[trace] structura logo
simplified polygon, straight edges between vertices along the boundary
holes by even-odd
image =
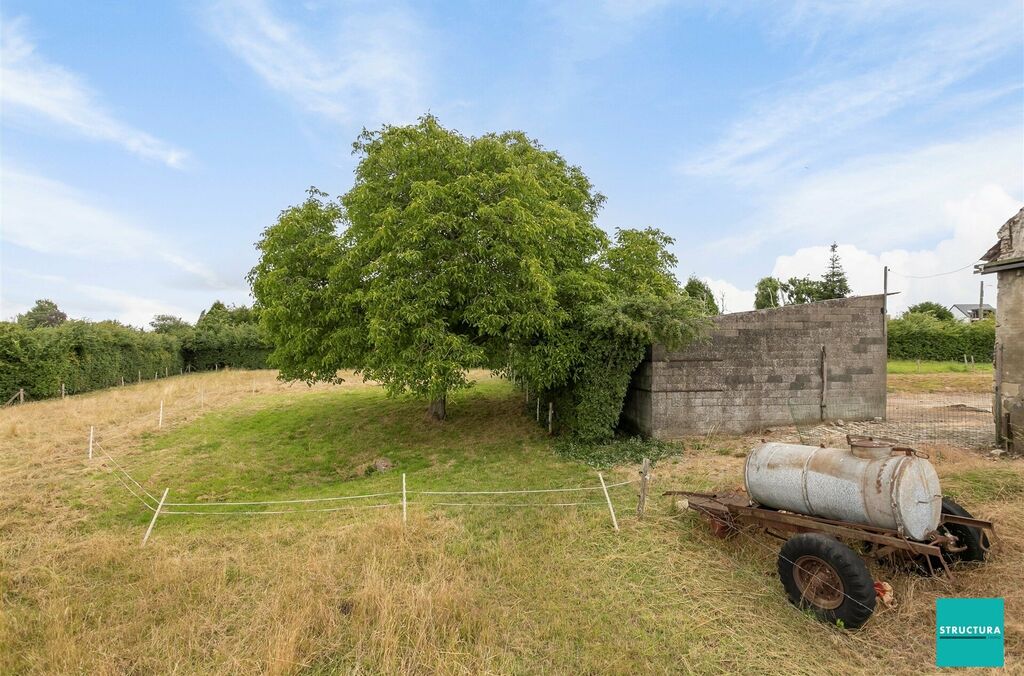
[[[974,599],[952,598],[944,598],[936,600],[936,667],[1002,667],[1004,663],[1004,603],[1002,598],[978,598]]]

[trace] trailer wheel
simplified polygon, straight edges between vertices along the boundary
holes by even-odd
[[[968,561],[975,562],[984,561],[987,556],[988,546],[988,539],[985,533],[980,529],[958,524],[948,523],[940,526],[940,532],[945,532],[956,537],[960,546],[966,547],[965,551],[955,552],[943,552],[947,562]],[[974,518],[968,511],[949,498],[943,497],[941,510],[943,514],[948,514],[968,518]]]
[[[794,536],[784,543],[778,559],[778,570],[783,585],[791,602],[799,607],[811,610],[823,621],[850,629],[860,628],[874,612],[876,594],[872,578],[863,560],[850,548],[832,537],[816,533],[805,533]]]

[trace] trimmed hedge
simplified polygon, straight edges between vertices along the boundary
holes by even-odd
[[[888,325],[888,358],[893,359],[917,359],[935,361],[960,361],[966,356],[980,362],[992,362],[995,340],[995,321],[990,319],[968,323],[939,320],[928,314],[910,313],[899,319],[891,320]]]
[[[38,399],[60,396],[62,382],[70,395],[120,384],[121,377],[134,383],[141,371],[143,378],[152,379],[154,374],[177,372],[183,365],[180,340],[172,336],[145,332],[112,322],[68,321],[56,327],[26,328],[13,323],[0,323],[0,395],[6,399],[23,387],[27,398]]]
[[[41,399],[60,396],[62,382],[68,394],[77,394],[120,384],[122,376],[126,382],[136,382],[140,373],[143,379],[152,379],[154,375],[175,374],[187,367],[196,370],[212,370],[216,367],[267,368],[266,358],[270,350],[256,324],[231,325],[217,324],[187,329],[179,334],[148,332],[111,322],[68,321],[58,326],[30,329],[15,323],[0,321],[0,404],[23,387],[27,399]]]
[[[261,330],[257,324],[228,324],[200,325],[185,338],[183,349],[184,361],[196,370],[212,370],[216,367],[232,367],[254,369],[268,368],[267,359],[272,349],[265,340]]]

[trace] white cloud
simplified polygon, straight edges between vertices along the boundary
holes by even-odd
[[[57,275],[43,274],[20,269],[6,269],[4,275],[12,275],[32,281],[42,297],[51,296],[70,317],[96,320],[113,319],[132,326],[147,328],[153,317],[158,314],[170,314],[176,316],[187,317],[189,313],[181,307],[161,301],[94,284],[79,283]],[[29,306],[22,304],[15,304],[4,298],[0,316],[9,319],[27,310]]]
[[[924,238],[936,239],[953,231],[957,227],[946,211],[949,201],[962,201],[992,185],[1015,198],[1024,197],[1024,167],[1021,160],[1020,128],[1002,130],[983,136],[923,147],[907,153],[866,156],[833,170],[820,172],[776,189],[744,229],[744,234],[721,239],[709,244],[710,249],[738,251],[753,249],[771,241],[800,239],[824,242],[835,239],[857,245],[868,250],[881,250],[914,244]]]
[[[129,219],[96,204],[92,198],[58,181],[16,170],[6,161],[0,168],[0,237],[3,241],[49,255],[60,255],[94,260],[99,267],[129,260],[162,262],[200,281],[206,288],[221,289],[229,287],[218,275],[201,264],[182,255],[157,235],[132,223]]]
[[[798,167],[820,155],[833,152],[832,144],[852,131],[909,106],[932,99],[1020,45],[1020,10],[1017,3],[1003,3],[970,13],[933,10],[931,15],[941,18],[922,32],[894,31],[885,3],[858,2],[837,4],[832,11],[842,11],[859,21],[880,20],[885,29],[868,33],[862,54],[844,51],[834,59],[794,80],[777,84],[767,93],[757,94],[749,112],[736,120],[722,138],[702,153],[679,165],[685,173],[725,176],[742,181],[767,180],[779,172]],[[793,25],[803,23],[808,15],[821,19],[832,16],[825,3],[802,3],[788,14]],[[845,30],[847,23],[837,21],[837,31]]]
[[[897,315],[911,305],[924,301],[933,301],[946,305],[977,302],[980,282],[986,281],[985,302],[996,305],[994,280],[973,274],[973,264],[995,242],[997,229],[1024,205],[1019,199],[1010,196],[999,185],[988,185],[961,199],[944,201],[941,205],[941,227],[951,233],[931,247],[912,249],[889,249],[873,252],[852,244],[840,243],[837,250],[854,294],[861,295],[880,293],[883,288],[883,268],[890,267],[889,292],[900,292],[889,300],[890,314]],[[827,266],[829,246],[803,247],[776,259],[770,275],[783,279],[807,276],[818,279]],[[707,280],[718,294],[723,290],[737,300],[729,303],[729,311],[752,309],[754,294],[719,280]]]
[[[91,300],[87,304],[95,314],[92,319],[112,317],[123,323],[147,329],[150,322],[156,314],[168,314],[181,317],[188,316],[188,312],[180,307],[158,300],[139,296],[114,289],[88,284],[72,284],[73,288]]]
[[[727,281],[705,277],[701,280],[709,285],[723,313],[729,313],[752,309],[754,305],[755,294],[753,290],[742,289]]]
[[[422,92],[426,80],[425,55],[416,47],[422,40],[422,30],[409,12],[398,9],[381,10],[371,14],[351,14],[346,16],[338,32],[319,45],[314,30],[305,30],[279,16],[263,0],[224,0],[213,5],[207,14],[209,29],[272,88],[285,94],[307,110],[339,123],[363,122],[374,127],[381,122],[408,122],[423,113]]]
[[[166,143],[117,119],[109,113],[81,78],[58,65],[49,62],[39,55],[27,34],[24,19],[0,20],[0,102],[5,120],[15,119],[26,124],[35,124],[41,119],[92,139],[113,142],[142,157],[154,159],[174,168],[181,168],[187,159],[187,152]]]

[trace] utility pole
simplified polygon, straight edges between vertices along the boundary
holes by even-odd
[[[984,319],[984,309],[983,311],[984,303],[984,281],[979,281],[979,303],[977,317],[979,319]]]

